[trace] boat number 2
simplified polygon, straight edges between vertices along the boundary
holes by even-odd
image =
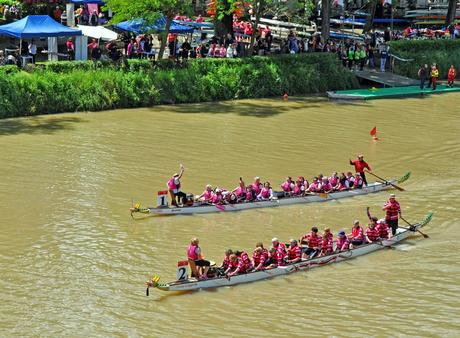
[[[186,266],[182,266],[177,269],[177,280],[183,280],[187,279],[187,268]]]

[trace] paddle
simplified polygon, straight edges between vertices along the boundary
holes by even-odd
[[[415,230],[411,230],[414,229],[415,229],[415,227],[405,219],[401,216],[400,217],[401,219],[410,226],[410,228],[406,228],[402,227],[401,228],[408,230],[415,231],[419,232],[424,238],[428,238],[430,237],[426,234],[417,229]]]
[[[396,185],[383,178],[378,176],[371,172],[366,170],[366,173],[368,173],[381,180],[388,184],[389,184],[395,188],[400,191],[405,191],[405,189],[403,189],[403,188]]]

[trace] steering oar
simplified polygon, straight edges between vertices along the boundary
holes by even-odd
[[[381,180],[388,184],[389,184],[395,188],[400,191],[405,191],[405,189],[394,184],[387,180],[383,178],[378,176],[371,172],[366,170],[366,173],[368,173]]]
[[[421,231],[417,229],[415,229],[415,226],[410,223],[405,219],[401,216],[400,217],[401,219],[411,227],[409,228],[401,227],[402,229],[414,231],[414,232],[416,231],[420,233],[425,238],[429,238],[429,236]],[[416,230],[413,230],[414,229]]]

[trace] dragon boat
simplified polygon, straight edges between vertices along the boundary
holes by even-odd
[[[139,203],[130,208],[131,216],[136,213],[150,214],[155,215],[184,215],[236,211],[260,208],[275,207],[286,205],[302,204],[307,203],[330,201],[338,199],[363,195],[374,193],[389,189],[408,180],[411,174],[409,171],[405,175],[398,179],[393,179],[386,181],[379,181],[371,183],[366,187],[360,189],[356,189],[326,193],[320,193],[308,194],[301,196],[285,196],[285,192],[274,192],[274,198],[270,200],[266,200],[231,204],[212,204],[201,202],[194,202],[189,206],[185,206],[169,207],[167,203],[168,191],[158,191],[158,198],[157,207],[150,207],[142,208]]]
[[[403,241],[431,221],[434,213],[428,213],[426,217],[421,221],[410,226],[410,228],[398,228],[396,234],[390,239],[382,240],[377,242],[360,245],[355,248],[320,257],[309,259],[302,259],[300,262],[265,270],[246,273],[237,275],[230,277],[217,277],[204,280],[200,280],[188,277],[188,262],[184,261],[178,262],[177,277],[176,281],[165,283],[160,283],[160,277],[155,276],[146,283],[147,287],[147,295],[149,295],[149,288],[153,288],[164,291],[190,291],[202,289],[230,286],[262,280],[282,275],[292,274],[296,272],[305,271],[318,267],[351,259],[357,257],[394,245]]]

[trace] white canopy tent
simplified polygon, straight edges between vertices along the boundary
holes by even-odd
[[[117,33],[106,28],[102,26],[93,26],[77,25],[78,29],[81,30],[83,35],[92,38],[96,38],[94,39],[109,41],[116,40],[118,35]]]

